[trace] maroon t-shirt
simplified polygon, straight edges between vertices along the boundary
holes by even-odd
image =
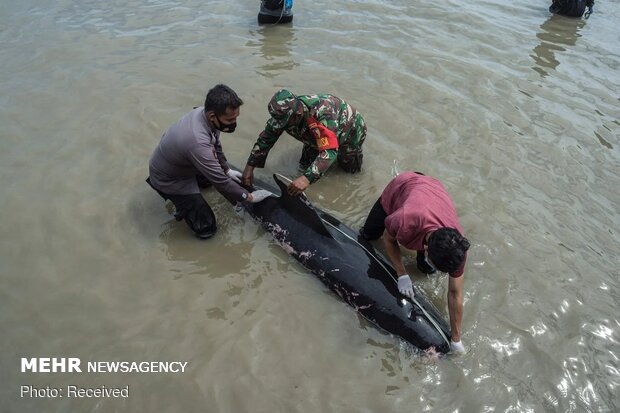
[[[381,204],[386,213],[385,226],[388,233],[407,249],[420,251],[424,249],[424,238],[428,233],[444,227],[456,228],[463,236],[463,230],[461,226],[452,200],[441,182],[434,178],[412,172],[403,172],[394,178],[385,188],[381,196]],[[460,267],[454,272],[449,275],[453,277],[460,277],[464,273],[465,259]]]

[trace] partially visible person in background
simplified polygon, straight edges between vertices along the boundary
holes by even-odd
[[[551,13],[563,15],[571,17],[582,17],[587,7],[588,10],[585,14],[586,19],[593,12],[594,0],[553,0],[549,10]]]

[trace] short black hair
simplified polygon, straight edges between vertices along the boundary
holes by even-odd
[[[470,242],[454,228],[440,228],[431,234],[428,241],[428,255],[433,264],[438,270],[443,272],[452,273],[458,269],[464,261],[466,252],[470,246]]]
[[[226,109],[229,108],[236,109],[244,104],[240,97],[231,88],[223,84],[218,84],[209,90],[206,96],[204,107],[205,112],[210,111],[214,111],[216,115],[222,115],[226,113]]]

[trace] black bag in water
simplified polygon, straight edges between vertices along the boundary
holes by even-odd
[[[551,13],[563,15],[571,17],[579,17],[583,16],[587,6],[588,12],[586,15],[586,19],[592,11],[592,8],[594,4],[594,0],[553,0],[552,5],[548,8]]]
[[[270,10],[279,10],[283,7],[284,0],[264,0],[263,3],[264,7]]]
[[[293,14],[292,10],[293,4],[293,0],[261,0],[260,10],[258,16],[258,24],[267,24],[290,23],[293,18]]]

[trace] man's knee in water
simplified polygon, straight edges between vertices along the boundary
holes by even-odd
[[[208,239],[212,237],[216,234],[217,230],[217,227],[213,227],[213,229],[204,231],[199,233],[200,232],[195,232],[195,235],[200,239],[204,240]]]
[[[190,228],[199,239],[208,239],[212,237],[216,234],[217,230],[217,225],[214,217],[194,215],[185,215],[185,221]]]
[[[188,226],[195,234],[199,239],[207,239],[213,237],[217,231],[217,225],[215,216],[211,208],[203,197],[199,194],[191,194],[189,195],[174,195],[170,197],[175,205],[176,212],[175,217],[177,221],[184,220]]]
[[[217,226],[215,216],[213,212],[207,203],[204,201],[186,214],[184,218],[186,222],[198,238],[203,239],[207,239],[213,237],[217,231]]]
[[[356,173],[361,171],[363,160],[363,155],[360,151],[359,153],[348,154],[342,157],[343,158],[338,158],[338,163],[341,168],[346,172],[351,173]]]

